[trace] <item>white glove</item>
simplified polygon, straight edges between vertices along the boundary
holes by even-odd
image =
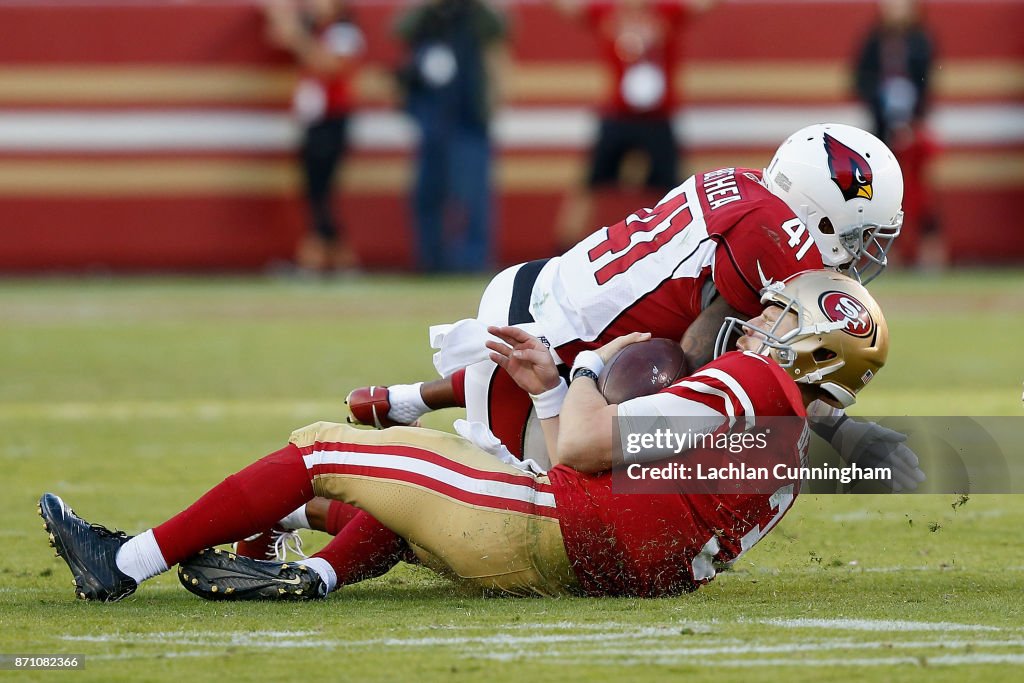
[[[500,461],[524,472],[536,475],[543,475],[547,472],[537,463],[531,459],[520,460],[513,455],[489,429],[483,422],[470,422],[459,418],[452,425],[458,434],[486,452],[494,456]]]
[[[892,477],[886,482],[892,489],[894,493],[914,491],[926,478],[925,473],[920,469],[918,456],[904,443],[908,436],[872,422],[867,422],[849,418],[842,420],[830,443],[847,463],[856,464],[861,467],[886,467],[891,469]]]

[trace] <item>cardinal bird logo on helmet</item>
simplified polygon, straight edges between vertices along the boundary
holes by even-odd
[[[872,199],[873,192],[872,185],[872,170],[867,161],[858,153],[825,132],[824,137],[824,144],[828,159],[828,164],[834,181],[847,201],[858,198]]]

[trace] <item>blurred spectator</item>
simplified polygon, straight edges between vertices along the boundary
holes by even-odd
[[[350,270],[357,265],[357,259],[347,240],[345,232],[333,215],[333,184],[337,170],[346,153],[349,121],[353,106],[352,83],[358,61],[365,48],[364,35],[354,22],[346,0],[270,0],[266,6],[267,36],[271,43],[290,52],[303,72],[293,97],[293,110],[303,129],[300,157],[309,213],[309,229],[298,247],[295,258],[298,268],[312,272],[321,272],[331,269]]]
[[[684,32],[691,17],[710,8],[720,0],[626,0],[585,3],[581,0],[550,0],[563,15],[585,22],[598,40],[602,59],[612,79],[612,89],[602,111],[597,138],[590,153],[589,169],[584,185],[571,191],[564,201],[557,227],[559,249],[569,248],[591,229],[591,216],[595,192],[603,187],[619,185],[626,167],[640,168],[643,177],[637,184],[661,196],[676,186],[679,180],[680,145],[673,132],[672,119],[678,100],[674,78],[681,54]]]
[[[395,30],[408,49],[408,58],[398,74],[407,109],[420,129],[417,176],[413,196],[414,221],[417,233],[417,266],[423,272],[484,270],[491,266],[492,214],[492,153],[489,126],[500,92],[500,84],[506,61],[505,39],[507,31],[505,18],[481,0],[428,0],[399,16]]]
[[[899,260],[908,265],[920,265],[930,268],[943,267],[946,259],[938,232],[938,223],[931,197],[929,177],[932,161],[938,148],[925,122],[930,96],[930,79],[934,55],[933,42],[921,18],[916,0],[879,0],[880,17],[862,44],[855,68],[855,85],[858,96],[872,112],[876,134],[894,151],[904,175],[904,227],[895,245]]]

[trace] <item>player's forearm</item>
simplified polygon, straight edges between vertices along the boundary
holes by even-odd
[[[692,372],[704,366],[714,358],[714,348],[717,337],[727,317],[743,317],[742,313],[731,307],[722,296],[717,296],[700,314],[692,324],[687,329],[681,341],[683,352],[687,362],[687,366]]]
[[[596,382],[586,377],[580,377],[571,384],[561,411],[557,427],[557,447],[548,451],[552,454],[552,464],[562,464],[585,473],[597,472],[610,469],[612,464],[614,430],[613,424],[617,414],[617,406],[608,404],[597,388]]]
[[[551,461],[552,465],[558,464],[557,457],[558,440],[560,432],[560,416],[555,416],[551,418],[540,420],[541,429],[544,437],[545,445]]]
[[[836,408],[819,400],[811,403],[808,409],[808,415],[811,419],[810,424],[812,431],[827,442],[832,443],[836,433],[845,420],[849,419],[844,410]]]

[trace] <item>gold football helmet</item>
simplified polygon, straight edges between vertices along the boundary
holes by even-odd
[[[784,310],[771,330],[756,329],[764,338],[759,353],[772,356],[797,383],[817,385],[840,405],[845,407],[855,403],[855,396],[874,376],[886,361],[889,341],[887,324],[877,303],[864,287],[854,279],[835,271],[817,270],[802,272],[781,282],[771,283],[762,290],[761,300],[764,305],[776,305]],[[715,356],[723,354],[734,334],[744,327],[751,328],[746,321],[731,317],[726,319],[716,341]],[[797,314],[797,328],[783,333],[776,332],[788,312]]]

